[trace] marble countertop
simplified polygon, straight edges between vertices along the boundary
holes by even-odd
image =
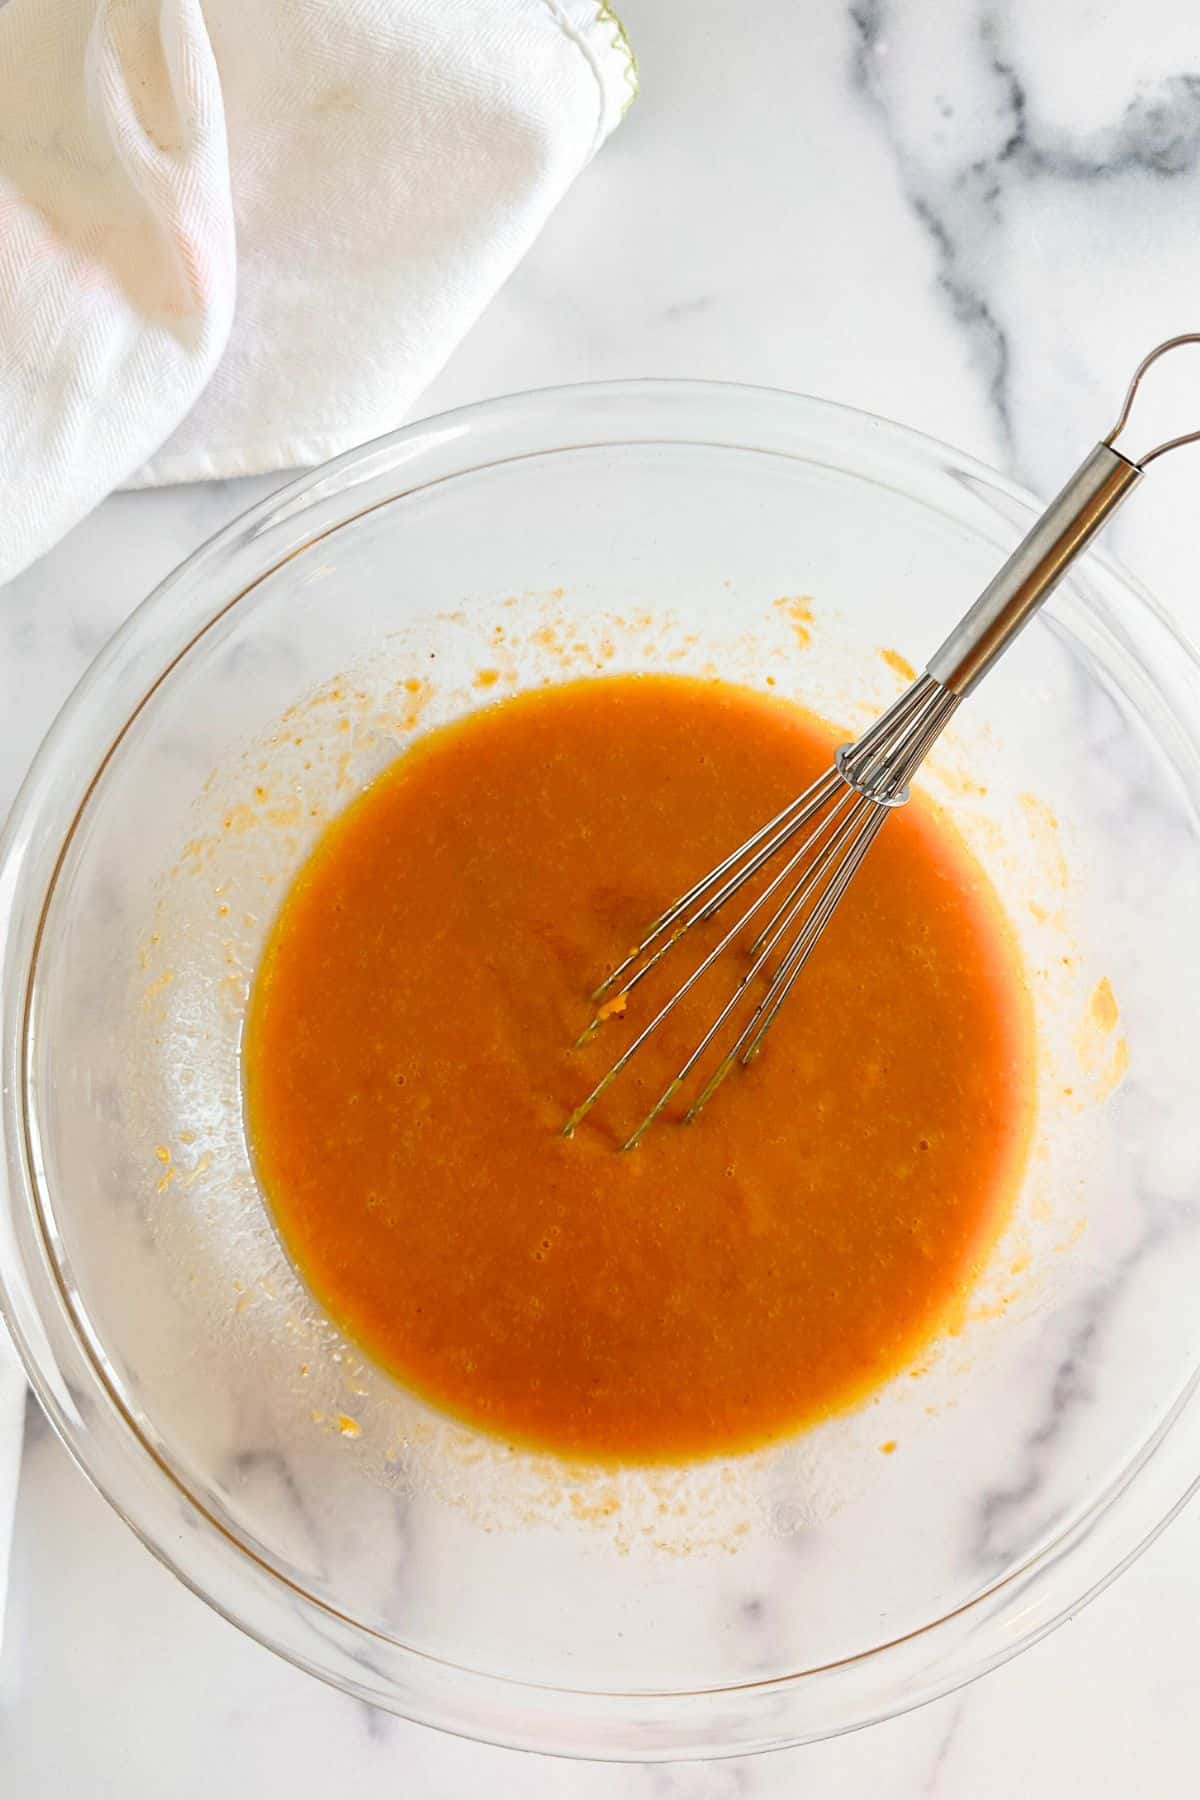
[[[1144,0],[1135,14],[1106,0],[871,0],[807,9],[786,0],[625,0],[621,9],[642,63],[642,97],[625,125],[569,195],[524,264],[426,396],[423,412],[530,385],[645,374],[725,378],[809,391],[900,419],[995,463],[1046,493],[1107,427],[1131,364],[1158,338],[1200,323],[1200,33],[1187,0]],[[824,1745],[754,1761],[648,1768],[573,1765],[469,1745],[374,1712],[289,1668],[220,1620],[157,1565],[84,1482],[30,1402],[0,1686],[0,1792],[8,1799],[272,1793],[443,1796],[735,1796],[952,1797],[1177,1794],[1194,1791],[1194,1694],[1200,1678],[1200,1502],[1194,1503],[1113,1588],[1039,1647],[964,1691],[905,1718]],[[0,598],[0,808],[8,803],[51,716],[107,636],[156,580],[220,524],[275,484],[264,480],[114,497]],[[1165,464],[1116,528],[1115,546],[1193,636],[1200,636],[1193,568],[1199,455]],[[1200,356],[1191,389],[1170,383],[1175,429],[1200,422]]]

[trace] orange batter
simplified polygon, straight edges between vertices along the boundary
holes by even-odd
[[[758,1445],[853,1403],[902,1368],[950,1316],[986,1257],[1014,1192],[1028,1139],[1033,1087],[1030,1015],[1014,947],[987,881],[950,828],[919,798],[892,816],[751,1069],[730,1078],[695,1124],[660,1123],[627,1155],[615,1147],[666,1083],[715,1007],[703,991],[638,1058],[570,1141],[561,1123],[649,1013],[640,993],[583,1050],[571,1047],[589,1015],[587,994],[666,902],[801,789],[831,760],[832,731],[787,703],[714,682],[647,675],[576,682],[512,699],[429,736],[394,764],[329,828],[287,899],[256,982],[246,1040],[247,1116],[262,1181],[287,1248],[330,1314],[380,1362],[434,1403],[508,1439],[572,1454],[627,1460],[680,1459]]]

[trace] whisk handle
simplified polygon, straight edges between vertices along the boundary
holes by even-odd
[[[951,692],[963,697],[979,682],[1041,605],[1143,474],[1143,469],[1103,442],[1091,452],[928,663],[927,672]]]

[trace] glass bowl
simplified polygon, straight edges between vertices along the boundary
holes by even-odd
[[[771,685],[856,728],[895,691],[988,578],[1031,518],[1032,501],[987,469],[896,426],[816,400],[708,384],[650,382],[577,388],[507,399],[416,424],[297,481],[219,534],[149,597],[98,659],[45,741],[15,806],[3,842],[3,1149],[8,1188],[0,1214],[0,1299],[42,1404],[84,1470],[155,1554],[224,1615],[290,1660],[367,1701],[464,1734],[545,1751],[642,1760],[763,1750],[863,1725],[943,1693],[1032,1643],[1107,1581],[1184,1501],[1200,1469],[1199,1012],[1188,990],[1200,885],[1198,685],[1195,659],[1148,597],[1111,563],[1093,555],[959,716],[926,777],[990,868],[1022,943],[1039,1018],[1038,1137],[1014,1217],[959,1330],[862,1408],[769,1451],[676,1469],[590,1469],[519,1451],[437,1415],[373,1367],[325,1320],[286,1260],[256,1191],[240,1118],[239,1045],[246,989],[276,905],[324,821],[420,730],[523,685],[593,671],[676,669]]]

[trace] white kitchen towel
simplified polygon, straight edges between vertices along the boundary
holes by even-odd
[[[44,551],[115,486],[225,477],[315,462],[395,426],[526,250],[556,203],[620,118],[636,90],[636,69],[620,23],[602,0],[0,0],[0,583]]]
[[[114,487],[239,475],[315,462],[395,426],[524,253],[559,198],[616,124],[635,92],[636,70],[621,27],[604,0],[0,0],[0,584],[44,551]],[[20,1381],[0,1323],[0,1622],[22,1418]]]

